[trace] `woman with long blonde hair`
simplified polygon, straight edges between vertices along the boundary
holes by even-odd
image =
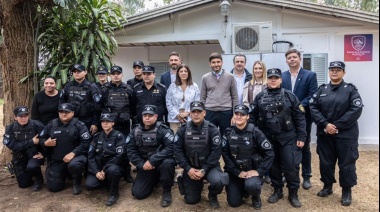
[[[255,96],[263,90],[267,85],[267,72],[266,67],[263,61],[256,61],[253,66],[252,74],[253,74],[252,80],[246,83],[243,90],[243,104],[249,107],[249,104],[254,100]]]

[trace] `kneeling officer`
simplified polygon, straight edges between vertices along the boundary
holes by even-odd
[[[242,203],[242,199],[246,192],[252,195],[252,206],[256,209],[260,209],[262,204],[260,196],[263,183],[263,176],[271,167],[274,157],[274,152],[272,146],[263,133],[256,127],[252,124],[248,123],[249,117],[248,113],[249,109],[246,105],[237,105],[234,109],[234,113],[233,117],[236,125],[229,128],[227,128],[222,140],[222,154],[225,165],[224,169],[229,175],[229,183],[226,187],[227,196],[227,200],[230,206],[235,207],[239,207]]]
[[[103,185],[108,186],[110,190],[110,195],[109,199],[106,203],[107,207],[116,203],[119,197],[119,182],[121,177],[124,172],[122,166],[125,150],[125,138],[122,133],[113,129],[116,117],[113,113],[102,113],[100,118],[103,131],[94,135],[94,138],[90,145],[88,156],[88,174],[86,182],[86,186],[88,190],[93,190],[102,186]]]

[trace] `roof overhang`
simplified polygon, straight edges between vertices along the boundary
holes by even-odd
[[[181,45],[181,46],[200,45],[206,45],[215,44],[219,44],[221,43],[217,40],[197,40],[195,41],[184,41],[166,42],[153,42],[135,43],[127,43],[119,44],[119,47],[144,47],[159,46],[163,47],[170,46],[176,46]]]

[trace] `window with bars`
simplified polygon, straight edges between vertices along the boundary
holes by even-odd
[[[156,82],[160,82],[161,76],[163,73],[169,70],[169,66],[168,62],[151,62],[153,63],[149,63],[149,65],[155,67],[155,71],[156,75],[155,80]]]

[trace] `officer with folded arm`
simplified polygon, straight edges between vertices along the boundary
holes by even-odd
[[[256,209],[260,209],[262,204],[260,196],[263,183],[263,177],[270,168],[272,164],[274,156],[274,152],[271,144],[259,128],[248,122],[249,117],[248,113],[249,109],[246,105],[238,105],[234,107],[234,113],[233,117],[235,121],[235,125],[227,128],[222,140],[222,154],[225,165],[224,169],[229,175],[229,183],[226,187],[227,196],[227,200],[230,206],[235,207],[239,207],[242,203],[242,199],[246,192],[252,195],[252,206]]]
[[[89,148],[89,144],[91,136],[87,128],[83,122],[74,117],[74,106],[69,103],[63,103],[58,106],[59,118],[55,119],[48,123],[48,124],[40,134],[40,144],[45,150],[48,163],[46,171],[47,182],[46,185],[49,190],[53,192],[57,192],[63,190],[65,187],[65,181],[68,176],[71,175],[74,181],[73,192],[74,196],[80,194],[82,190],[81,185],[82,176],[87,160],[87,153]]]
[[[221,145],[221,139],[219,131],[217,127],[205,119],[206,114],[205,105],[199,101],[195,101],[190,104],[190,114],[191,120],[181,126],[177,132],[174,141],[174,149],[176,162],[180,167],[184,169],[184,175],[178,177],[179,188],[181,195],[184,195],[185,202],[188,204],[195,204],[200,201],[203,188],[203,179],[206,179],[210,183],[208,196],[210,206],[216,208],[220,207],[217,197],[222,191],[224,186],[228,184],[228,175],[221,170],[219,160],[220,159],[222,150]]]
[[[174,184],[175,162],[173,155],[173,144],[174,136],[172,130],[167,126],[161,122],[157,122],[158,117],[157,112],[157,107],[153,105],[145,105],[142,109],[142,122],[134,127],[132,131],[126,139],[127,149],[127,154],[130,160],[137,168],[137,175],[132,187],[132,195],[137,199],[146,199],[152,192],[154,187],[161,182],[163,191],[162,195],[161,206],[166,207],[170,205],[172,201],[171,188]]]
[[[93,141],[91,142],[88,154],[88,174],[86,182],[86,186],[88,190],[93,190],[102,186],[107,186],[110,190],[110,195],[106,205],[110,206],[116,203],[119,197],[119,182],[125,170],[122,165],[125,155],[125,138],[122,133],[113,129],[116,118],[113,113],[102,113],[100,117],[101,124],[103,131],[100,132],[94,135]]]
[[[13,171],[16,176],[16,179],[20,188],[25,188],[33,185],[33,175],[35,179],[33,191],[37,191],[41,189],[43,185],[43,177],[40,166],[44,164],[44,158],[41,154],[42,150],[39,145],[39,141],[38,134],[44,129],[44,125],[38,121],[29,119],[29,109],[25,106],[19,106],[14,109],[14,117],[15,121],[6,127],[6,130],[4,135],[3,144],[12,150],[12,160],[9,167],[11,172]]]

